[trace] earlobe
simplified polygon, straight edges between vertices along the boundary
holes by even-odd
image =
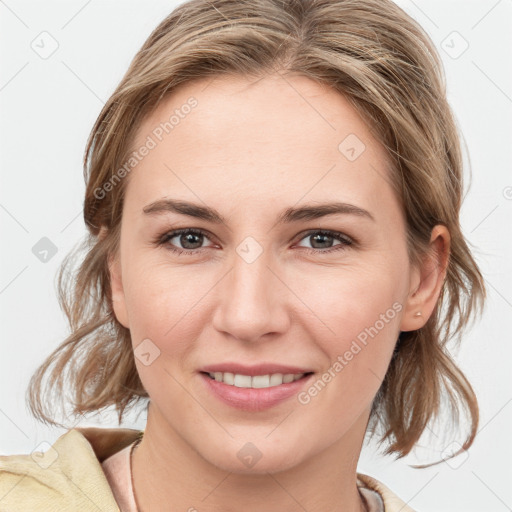
[[[448,229],[442,225],[436,225],[432,231],[429,250],[422,260],[421,265],[413,270],[414,274],[411,280],[412,285],[407,298],[401,323],[400,331],[411,331],[419,329],[425,325],[434,310],[444,283],[449,259],[450,247],[450,235]]]

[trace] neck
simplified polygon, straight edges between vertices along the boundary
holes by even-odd
[[[295,512],[300,509],[310,512],[323,512],[327,510],[339,512],[364,512],[365,508],[356,484],[357,463],[368,419],[367,414],[357,420],[344,437],[325,450],[301,461],[289,469],[273,472],[255,473],[239,473],[222,469],[212,464],[200,455],[173,429],[164,420],[150,402],[150,411],[143,438],[133,454],[132,464],[133,484],[139,512],[162,509],[172,504],[172,510],[222,512],[238,511],[241,503],[245,512],[261,511],[263,502],[266,512]]]

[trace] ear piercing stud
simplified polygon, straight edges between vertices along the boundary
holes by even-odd
[[[416,312],[414,315],[415,317],[419,317],[422,316],[422,312],[420,311]]]

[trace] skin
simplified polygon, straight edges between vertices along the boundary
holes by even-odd
[[[435,226],[431,239],[431,255],[415,267],[408,259],[404,215],[390,181],[386,155],[354,108],[338,93],[303,76],[275,74],[257,80],[240,77],[219,77],[188,83],[173,92],[140,126],[134,147],[139,147],[159,124],[193,95],[199,104],[129,173],[122,219],[119,251],[109,262],[115,317],[131,331],[133,349],[148,338],[161,352],[147,367],[136,357],[137,370],[150,399],[145,436],[133,455],[133,477],[138,506],[143,510],[157,510],[172,502],[172,510],[235,511],[242,504],[245,511],[290,512],[303,508],[311,512],[364,510],[356,485],[356,469],[372,402],[384,378],[399,332],[422,328],[433,310],[442,285],[449,249],[449,234],[443,226]],[[396,303],[401,309],[308,404],[302,404],[294,397],[265,411],[247,412],[232,408],[209,394],[197,370],[203,365],[228,361],[285,363],[309,368],[320,377],[367,327],[371,326]],[[284,225],[276,222],[284,208],[341,200],[369,211],[373,219],[352,214],[341,214]],[[222,225],[170,212],[152,216],[141,213],[145,206],[166,196],[218,209],[227,221]],[[191,246],[179,235],[160,247],[152,242],[164,233],[181,228],[203,229],[206,236],[193,238]],[[351,162],[337,148],[348,134],[355,134],[367,147],[357,159]],[[341,232],[356,242],[331,253],[322,252],[341,243],[333,238],[317,241],[309,229]],[[250,264],[237,253],[236,248],[250,235],[261,246],[262,254]],[[236,454],[248,441],[256,445],[262,457],[251,469],[243,465]],[[171,246],[189,251],[200,246],[201,252],[193,255],[172,253]]]

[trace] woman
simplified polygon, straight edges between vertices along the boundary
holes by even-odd
[[[462,167],[458,135],[446,97],[441,64],[431,41],[418,25],[391,1],[193,0],[177,7],[150,35],[94,125],[84,159],[87,181],[84,216],[90,235],[86,255],[73,282],[63,268],[60,275],[61,297],[73,332],[33,375],[28,400],[35,417],[58,426],[44,391],[70,392],[76,417],[114,405],[121,421],[129,404],[148,399],[148,421],[143,431],[117,428],[70,428],[47,452],[2,457],[0,471],[1,504],[9,510],[231,510],[241,505],[248,511],[404,511],[413,510],[382,483],[356,469],[365,434],[378,435],[388,454],[407,456],[431,421],[444,412],[446,422],[462,409],[468,412],[470,429],[461,449],[470,448],[478,427],[478,408],[474,390],[443,347],[449,339],[459,336],[484,298],[483,279],[460,230]]]

